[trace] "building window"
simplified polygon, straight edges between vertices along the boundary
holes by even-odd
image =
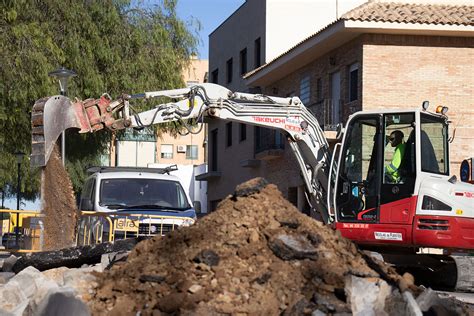
[[[198,146],[196,145],[187,145],[186,148],[186,159],[194,159],[192,160],[198,159]]]
[[[261,66],[261,39],[259,38],[257,38],[254,43],[254,68],[257,68]]]
[[[239,126],[239,141],[241,142],[246,140],[247,128],[246,124],[242,123],[240,123]]]
[[[358,64],[352,64],[349,69],[349,102],[353,101],[358,100]]]
[[[323,97],[322,80],[323,79],[319,78],[317,79],[316,88],[316,100],[319,102],[323,100],[324,99]]]
[[[215,129],[211,131],[210,136],[210,159],[210,167],[211,171],[217,171],[218,153],[218,129]]]
[[[233,74],[233,59],[231,58],[227,61],[226,65],[227,73],[227,83],[228,83],[232,82]]]
[[[216,70],[212,71],[211,76],[211,82],[217,84],[218,84],[218,77],[219,73],[218,69],[214,69]]]
[[[240,51],[240,75],[244,75],[247,71],[247,48],[244,48],[244,49]]]
[[[310,101],[310,76],[308,75],[302,78],[300,82],[300,98],[303,104],[307,105]]]
[[[259,153],[268,150],[275,150],[284,149],[284,138],[280,132],[276,130],[258,126],[255,126],[255,153]]]
[[[173,157],[173,145],[171,144],[162,144],[161,147],[161,158],[166,159],[172,159]]]
[[[232,122],[228,122],[227,124],[226,122],[226,146],[228,147],[232,146]]]

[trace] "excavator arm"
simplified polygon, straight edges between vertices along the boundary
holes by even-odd
[[[300,168],[307,191],[307,197],[312,209],[312,216],[321,219],[326,223],[332,222],[326,202],[330,155],[329,146],[317,120],[308,110],[297,97],[284,98],[233,92],[221,86],[208,83],[188,88],[150,92],[134,95],[124,95],[113,101],[107,94],[98,99],[78,100],[72,101],[66,97],[58,96],[38,100],[33,107],[32,124],[32,152],[31,163],[35,166],[45,166],[48,160],[55,142],[63,130],[76,127],[80,133],[93,132],[106,128],[114,131],[132,127],[139,128],[167,122],[181,121],[190,133],[194,129],[186,123],[191,119],[201,124],[205,118],[214,118],[270,128],[281,131],[286,135]],[[135,114],[131,102],[136,99],[153,99],[155,98],[168,98],[171,102],[158,104],[154,109]]]

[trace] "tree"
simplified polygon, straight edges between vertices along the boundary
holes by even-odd
[[[106,91],[114,98],[124,92],[131,93],[179,87],[183,85],[181,74],[191,54],[195,53],[199,23],[187,23],[176,16],[176,0],[161,0],[155,6],[131,5],[132,1],[122,0],[90,0],[86,1],[66,0],[61,1],[53,0],[33,1],[29,0],[1,1],[0,24],[0,186],[5,189],[7,195],[16,192],[15,181],[16,177],[15,158],[12,153],[19,150],[29,154],[31,149],[30,112],[35,100],[48,95],[58,94],[58,85],[47,73],[61,66],[75,70],[78,76],[71,80],[67,95],[83,98],[96,98]],[[84,135],[67,132],[66,142],[68,166],[76,191],[82,184],[83,170],[77,170],[96,160],[98,156],[106,150],[111,134],[106,132]],[[25,162],[22,166],[23,179],[22,190],[26,198],[33,198],[37,195],[39,184],[38,170],[32,172]],[[139,104],[140,110],[153,105],[148,103]]]

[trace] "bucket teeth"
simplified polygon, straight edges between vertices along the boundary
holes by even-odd
[[[45,152],[45,143],[44,132],[43,117],[45,104],[49,98],[43,98],[36,101],[33,107],[31,119],[32,129],[32,140],[31,163],[34,166],[42,166],[46,165]]]

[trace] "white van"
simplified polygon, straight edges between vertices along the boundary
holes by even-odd
[[[196,219],[196,209],[200,210],[200,203],[196,202],[192,205],[188,195],[183,188],[178,178],[169,173],[178,169],[175,165],[165,168],[104,167],[95,167],[88,170],[92,175],[87,178],[81,195],[79,207],[80,211],[90,211],[108,214],[108,218],[117,219],[126,216],[135,220],[135,223],[139,222],[138,235],[165,234],[177,226],[188,226],[194,223]],[[104,232],[111,230],[104,225]]]

